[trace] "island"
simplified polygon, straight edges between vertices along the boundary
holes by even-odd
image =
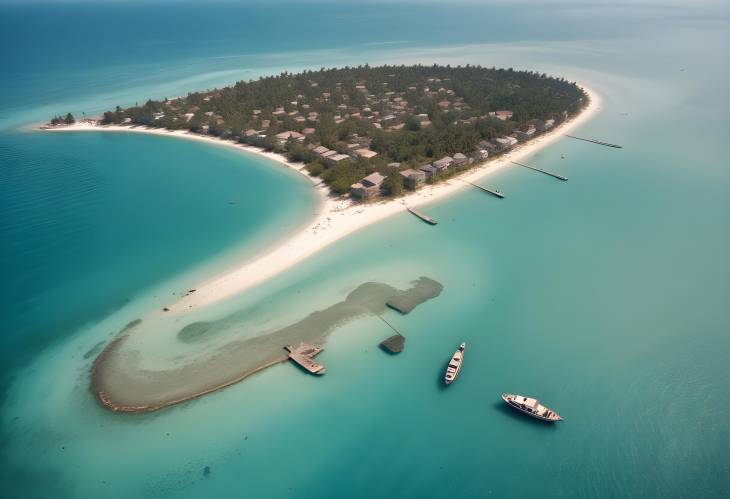
[[[397,197],[426,185],[441,182],[505,152],[550,130],[583,109],[588,101],[586,92],[573,82],[535,72],[472,66],[365,66],[287,73],[239,82],[224,88],[191,93],[184,97],[148,101],[141,105],[105,112],[97,124],[121,125],[185,131],[254,146],[284,155],[292,162],[302,162],[311,176],[320,178],[334,195],[347,195],[355,201],[369,201],[380,196]],[[74,120],[55,117],[47,128],[72,125]]]
[[[599,96],[576,83],[534,72],[471,66],[361,66],[267,76],[225,87],[108,111],[98,118],[76,120],[71,113],[58,115],[41,129],[52,131],[86,131],[142,133],[200,141],[263,156],[305,175],[313,182],[321,203],[309,224],[272,248],[205,282],[191,283],[187,292],[125,327],[100,353],[98,346],[87,354],[96,357],[92,369],[92,391],[105,408],[123,412],[148,412],[214,392],[288,358],[286,345],[322,345],[332,330],[363,315],[379,315],[388,307],[404,314],[440,293],[441,284],[422,276],[404,291],[379,283],[366,283],[356,289],[345,301],[277,331],[236,338],[225,334],[231,316],[218,321],[201,320],[208,306],[234,296],[286,270],[350,233],[390,216],[408,211],[434,223],[421,225],[422,230],[436,230],[434,220],[414,208],[456,192],[507,165],[515,164],[550,173],[518,162],[587,120],[599,107]],[[395,354],[403,349],[404,338],[398,334],[385,340],[381,347]],[[147,365],[146,359],[162,360],[172,354],[165,364]],[[500,198],[502,193],[480,187]],[[186,358],[173,353],[183,348]],[[321,322],[331,314],[334,320]]]

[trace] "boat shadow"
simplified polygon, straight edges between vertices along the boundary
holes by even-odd
[[[551,431],[556,431],[556,422],[542,421],[521,413],[516,410],[511,408],[504,402],[500,401],[493,404],[494,409],[498,412],[510,418],[521,421],[523,424],[546,428]]]

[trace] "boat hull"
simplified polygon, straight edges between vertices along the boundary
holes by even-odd
[[[517,399],[521,398],[524,400],[535,400],[525,397],[508,394],[502,394],[502,400],[510,407],[526,415],[538,420],[551,423],[561,421],[564,419],[553,411],[545,406],[539,405],[544,411],[536,412],[533,407],[524,407],[524,404],[520,404]]]
[[[455,351],[447,367],[446,371],[444,375],[444,382],[447,386],[453,383],[458,377],[460,373],[462,367],[464,355],[466,344],[462,343],[457,351]]]

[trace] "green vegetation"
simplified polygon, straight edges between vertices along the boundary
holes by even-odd
[[[103,123],[133,124],[172,129],[183,129],[247,143],[286,154],[290,160],[305,162],[311,174],[319,176],[337,193],[346,193],[351,185],[376,170],[387,177],[382,187],[385,194],[396,196],[403,191],[403,178],[397,173],[407,168],[415,169],[446,156],[462,153],[469,156],[468,164],[499,153],[505,149],[493,140],[511,134],[524,140],[546,129],[545,122],[558,123],[579,111],[586,102],[585,93],[574,83],[532,72],[470,66],[389,66],[371,67],[367,65],[263,77],[254,81],[241,81],[229,87],[191,94],[176,99],[148,100],[144,105],[104,112]],[[432,182],[468,166],[461,164],[427,179]],[[510,113],[494,113],[502,109]],[[517,131],[532,132],[521,135]]]
[[[50,121],[51,126],[52,125],[59,125],[64,124],[68,125],[72,124],[76,121],[74,117],[71,113],[66,113],[68,114],[64,117],[58,116],[54,116]]]

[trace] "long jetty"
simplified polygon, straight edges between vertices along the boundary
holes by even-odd
[[[505,196],[498,190],[493,190],[471,182],[467,181],[464,181],[467,183],[489,194],[499,198],[504,198]]]
[[[588,142],[604,146],[614,148],[622,148],[622,146],[615,144],[605,142],[594,139],[583,138],[567,134],[565,134],[565,136],[571,138]]]
[[[511,161],[511,163],[530,169],[536,171],[540,172],[553,177],[562,181],[567,181],[568,178],[559,174],[547,171],[543,169],[530,166],[519,162]]]
[[[410,213],[419,218],[423,221],[431,225],[436,225],[437,221],[434,219],[424,214],[409,207],[407,207],[407,209]]]

